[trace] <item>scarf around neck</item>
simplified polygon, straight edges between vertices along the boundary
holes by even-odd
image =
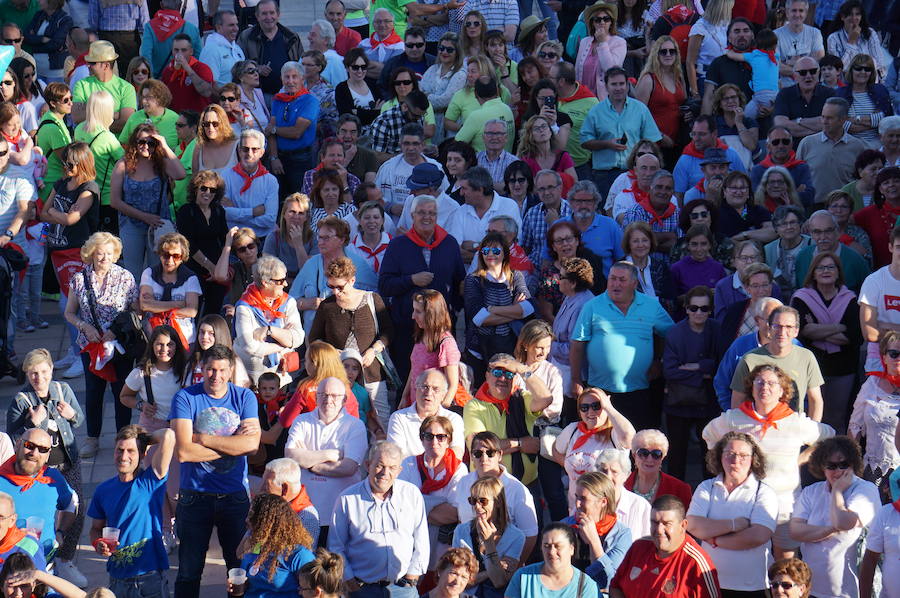
[[[685,148],[682,155],[687,155],[696,158],[701,159],[705,158],[703,152],[697,149],[695,144],[692,140]],[[715,147],[719,149],[727,150],[728,146],[720,139],[717,139],[717,143]]]
[[[773,166],[780,166],[789,170],[792,168],[807,163],[803,160],[797,159],[795,151],[792,150],[787,159],[783,164],[776,164],[772,159],[771,154],[767,154],[760,164],[766,168],[769,168]]]
[[[289,103],[303,95],[308,93],[307,89],[301,85],[300,89],[296,92],[291,94],[284,92],[280,92],[274,95],[274,99],[278,100],[285,103]]]
[[[0,542],[0,554],[5,554],[15,547],[22,539],[26,537],[27,533],[26,531],[13,526],[8,530],[6,535]],[[4,562],[4,559],[0,558],[0,563]]]
[[[434,236],[432,243],[428,243],[420,237],[413,227],[406,234],[411,241],[418,246],[426,249],[433,250],[449,235],[442,227],[435,225]]]
[[[612,423],[607,419],[606,423],[595,429],[589,429],[584,422],[579,422],[577,426],[577,431],[580,435],[573,444],[572,449],[573,451],[578,449],[589,441],[593,437],[599,437],[608,435],[612,428]]]
[[[763,418],[755,411],[753,402],[748,400],[741,403],[739,408],[741,412],[762,425],[762,430],[760,434],[760,438],[764,437],[769,427],[778,429],[777,422],[792,415],[794,412],[786,403],[780,402]]]
[[[421,493],[424,495],[430,494],[447,486],[457,470],[461,462],[453,450],[448,447],[441,461],[443,468],[444,475],[442,479],[438,480],[430,476],[427,468],[424,463],[424,454],[420,454],[416,458],[417,467],[422,481],[421,488]]]
[[[149,23],[155,35],[159,41],[165,41],[173,35],[184,25],[185,21],[179,11],[166,9],[159,9]]]
[[[298,514],[305,509],[313,505],[309,497],[305,486],[301,486],[301,490],[295,498],[290,501],[290,506],[293,511]]]
[[[662,226],[665,220],[673,215],[676,209],[675,205],[669,202],[666,208],[661,215],[652,206],[648,196],[636,202],[651,216],[650,223],[651,226],[656,225]]]
[[[5,478],[14,485],[20,487],[20,492],[27,492],[35,483],[50,484],[54,481],[51,478],[44,475],[47,467],[45,466],[34,476],[19,474],[15,471],[16,456],[14,454],[0,466],[0,476]]]
[[[599,536],[603,538],[610,532],[617,522],[617,516],[614,511],[613,513],[608,513],[602,517],[600,521],[595,522],[595,526]],[[576,530],[576,536],[577,534],[578,525],[575,524],[570,527]]]
[[[818,323],[823,324],[840,323],[848,304],[857,296],[845,286],[842,286],[832,300],[830,304],[826,306],[821,295],[815,289],[804,287],[797,290],[794,296],[803,300],[809,308]],[[816,340],[811,344],[830,354],[836,353],[841,350],[841,346],[824,340]]]
[[[268,174],[268,170],[260,162],[258,165],[256,171],[252,174],[247,174],[239,163],[234,166],[232,170],[238,174],[243,180],[243,184],[239,192],[242,194],[249,190],[254,180]]]
[[[900,375],[892,375],[887,373],[887,366],[885,360],[883,356],[880,357],[883,369],[882,371],[875,371],[865,372],[869,376],[873,376],[879,378],[885,379],[890,383],[897,388],[900,388]]]
[[[484,382],[475,394],[475,398],[491,404],[495,405],[500,412],[505,415],[509,413],[509,403],[511,396],[504,399],[499,399],[495,397],[490,393],[488,383]]]
[[[403,42],[403,39],[392,29],[391,33],[383,40],[378,40],[375,33],[372,33],[369,39],[372,50],[376,49],[380,45],[392,45]]]

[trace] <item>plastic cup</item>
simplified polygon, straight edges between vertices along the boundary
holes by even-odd
[[[44,527],[45,522],[43,518],[36,516],[30,516],[26,518],[26,523],[25,528],[39,538],[41,537],[42,531]]]
[[[247,574],[245,570],[241,568],[233,568],[228,570],[227,575],[228,582],[231,584],[230,596],[239,597],[245,594],[247,582]]]
[[[120,529],[113,527],[104,527],[102,531],[102,539],[106,540],[112,551],[117,547],[119,541],[120,533]]]

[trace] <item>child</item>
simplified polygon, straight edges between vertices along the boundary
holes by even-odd
[[[824,86],[837,90],[836,89],[845,85],[842,80],[843,64],[842,60],[836,56],[827,54],[819,61],[820,81]]]
[[[281,391],[281,384],[280,377],[273,372],[265,372],[259,376],[257,383],[258,414],[261,427],[263,431],[259,450],[250,463],[256,470],[260,466],[264,467],[267,462],[284,456],[284,444],[286,440],[286,435],[281,439],[283,428],[277,425],[279,413],[287,400],[287,395]]]
[[[34,202],[29,202],[25,239],[23,249],[28,260],[28,265],[24,273],[24,279],[20,287],[17,324],[19,329],[27,333],[34,332],[37,328],[46,329],[50,325],[41,318],[41,293],[46,252],[46,235],[44,231],[46,224],[36,220],[36,207]]]
[[[359,404],[359,417],[365,424],[374,438],[384,438],[384,431],[371,406],[369,395],[365,387],[365,373],[362,364],[362,357],[358,350],[352,349],[346,349],[341,352],[340,357],[348,379],[352,387],[352,391]]]
[[[745,53],[741,53],[728,49],[725,54],[731,59],[738,62],[746,62],[750,65],[752,73],[751,87],[754,93],[752,98],[744,108],[744,115],[752,119],[756,118],[760,108],[772,106],[778,92],[779,76],[778,67],[779,57],[776,53],[778,39],[775,33],[770,29],[763,29],[756,35],[757,48]]]

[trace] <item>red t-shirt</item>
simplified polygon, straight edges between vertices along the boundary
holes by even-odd
[[[176,112],[187,110],[202,111],[210,102],[210,98],[200,95],[190,81],[190,76],[179,82],[172,81],[176,71],[169,63],[163,70],[160,77],[169,89],[172,95],[172,99],[169,108]],[[209,66],[204,63],[198,61],[192,67],[196,75],[208,83],[213,83],[213,75]]]
[[[671,598],[720,598],[721,594],[715,566],[707,554],[690,536],[686,536],[685,542],[680,549],[665,559],[658,558],[656,547],[651,540],[643,539],[635,541],[627,553],[610,584],[610,588],[617,588],[623,592],[626,598],[660,597]]]
[[[734,4],[731,17],[733,18],[743,17],[758,25],[764,25],[767,15],[767,8],[765,0],[736,0]]]
[[[334,45],[334,49],[340,56],[345,56],[348,51],[358,45],[361,41],[361,35],[356,31],[345,26],[344,26],[336,36]]]
[[[898,219],[897,214],[881,208],[874,203],[853,213],[853,221],[868,234],[873,251],[875,269],[890,264],[892,257],[889,249],[890,233],[896,224]]]

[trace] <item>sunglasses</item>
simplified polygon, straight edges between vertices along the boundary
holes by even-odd
[[[190,126],[186,123],[176,122],[176,128],[184,128]]]
[[[661,460],[663,457],[663,452],[659,449],[654,449],[650,450],[645,448],[641,448],[636,451],[637,457],[644,458],[651,457],[655,460]]]
[[[23,37],[18,37],[20,38],[4,38],[4,43],[8,45],[20,43],[22,43],[24,39]]]
[[[234,96],[220,96],[220,101],[223,102],[232,102],[236,101],[237,98]]]
[[[4,151],[0,151],[0,157],[3,157],[7,155],[8,154],[8,150],[2,150]]]
[[[477,459],[480,459],[484,457],[492,458],[501,451],[494,449],[476,449],[472,451],[472,456]]]
[[[445,433],[440,433],[436,434],[428,432],[424,432],[419,435],[421,441],[430,442],[436,440],[439,442],[443,442],[447,441],[451,437]]]
[[[46,454],[50,452],[51,448],[50,446],[44,446],[36,444],[30,441],[24,441],[23,445],[26,450],[33,451],[37,451],[42,454]]]
[[[489,371],[494,377],[499,378],[504,378],[507,380],[511,380],[515,377],[515,373],[510,371],[499,368],[494,368]]]
[[[819,69],[817,68],[813,68],[809,69],[802,69],[797,71],[798,75],[803,76],[817,75]]]
[[[465,27],[480,27],[482,22],[478,21],[468,21],[466,22],[465,23]]]
[[[219,124],[218,121],[203,121],[200,125],[204,128],[217,128]]]
[[[67,170],[72,171],[76,169],[77,167],[77,163],[71,162],[65,162],[64,164],[63,162],[63,167]]]
[[[15,82],[11,80],[3,80],[2,83],[2,85],[7,86],[14,86],[15,84]]]
[[[793,588],[799,584],[784,581],[778,582],[772,581],[774,582],[770,582],[770,587],[774,590],[780,588],[785,591],[787,591]]]
[[[597,16],[592,18],[591,21],[593,23],[599,22],[602,23],[612,23],[613,20],[611,16],[606,15],[604,16]]]
[[[151,137],[143,137],[145,138],[138,139],[135,143],[139,146],[147,146],[152,148],[158,146],[158,141]]]
[[[218,189],[217,187],[213,187],[202,185],[198,187],[198,191],[212,194],[217,193]]]
[[[426,43],[422,42],[410,42],[412,43],[407,43],[406,42],[405,47],[409,49],[419,49],[424,47]]]
[[[159,256],[163,259],[181,260],[182,258],[183,257],[181,253],[164,253]]]
[[[452,46],[448,46],[440,45],[442,46],[438,46],[438,52],[442,52],[450,54],[452,54],[456,52],[456,48]]]
[[[346,287],[347,287],[347,283],[343,284],[345,285],[336,285],[328,284],[326,285],[330,290],[335,291],[343,292]]]
[[[133,71],[133,75],[141,75],[141,74],[145,75],[149,75],[149,71],[146,69],[135,69],[137,70]]]
[[[275,284],[276,285],[283,286],[287,284],[287,280],[285,276],[281,278],[275,279],[269,279],[271,283]]]
[[[887,349],[886,354],[892,359],[896,359],[900,358],[900,350],[891,349]]]
[[[484,247],[480,249],[483,256],[490,256],[488,255],[500,256],[503,252],[502,248],[496,247]]]
[[[560,56],[557,53],[553,52],[539,52],[537,57],[544,59],[556,59]]]
[[[255,250],[257,246],[255,243],[249,243],[249,244],[239,247],[235,248],[235,252],[242,253],[248,251]]]
[[[690,215],[690,219],[695,220],[703,218],[707,218],[709,215],[709,211],[707,210],[703,210],[705,211],[693,212]]]
[[[471,496],[467,499],[470,505],[474,506],[477,504],[485,507],[490,503],[490,499],[483,497],[471,497]]]
[[[249,68],[244,70],[244,74],[247,75],[257,74],[258,72],[259,71],[255,68]]]
[[[591,403],[584,403],[579,405],[579,412],[586,413],[592,410],[598,412],[602,410],[602,405],[599,401]]]
[[[413,82],[412,80],[395,80],[394,82],[394,86],[410,86],[414,83]]]
[[[507,184],[522,184],[527,183],[528,179],[525,177],[512,177],[507,180]]]
[[[712,311],[711,306],[707,305],[700,306],[694,305],[690,305],[686,307],[687,311],[694,313],[700,311],[704,313],[708,313]]]
[[[673,56],[677,55],[677,49],[673,48],[663,48],[659,50],[658,54],[662,56],[669,56],[669,55]]]
[[[789,146],[792,142],[792,140],[787,138],[778,138],[774,139],[770,140],[771,145],[775,146],[782,145]]]
[[[855,66],[851,69],[856,72],[862,72],[869,73],[873,72],[874,69],[872,67],[864,66]]]
[[[367,69],[367,65],[365,64],[353,64],[348,67],[352,70],[359,71],[363,71]]]
[[[830,471],[841,470],[845,470],[849,469],[851,465],[849,461],[843,460],[844,461],[831,462],[827,462],[824,466],[825,469]]]

